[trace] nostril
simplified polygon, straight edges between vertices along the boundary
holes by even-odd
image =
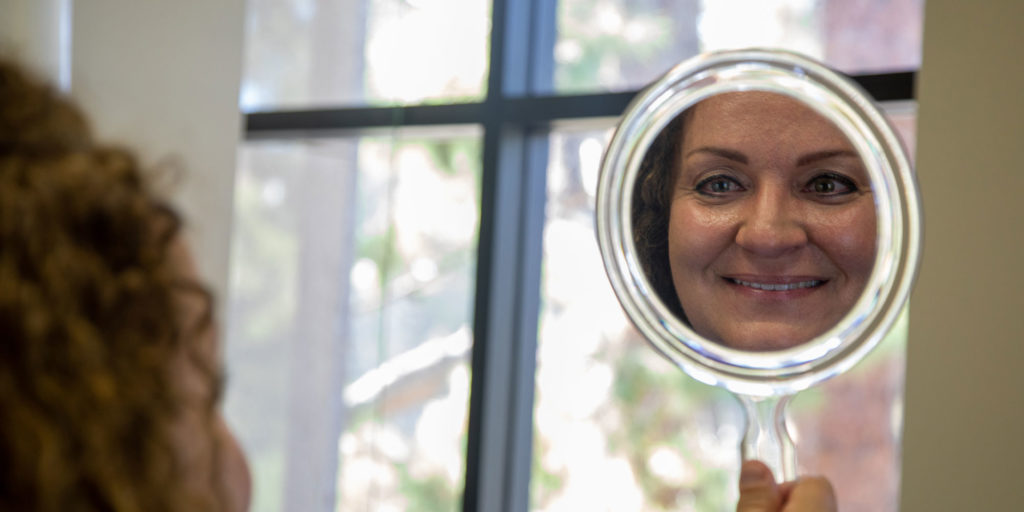
[[[807,244],[808,238],[806,231],[796,222],[780,220],[768,221],[762,219],[741,226],[736,235],[736,244],[748,251],[768,256],[783,254],[797,249]]]
[[[806,228],[806,221],[800,201],[794,196],[786,183],[766,178],[739,210],[739,221],[736,234],[736,243],[745,250],[754,253],[768,257],[772,257],[790,252],[808,243],[809,238]]]

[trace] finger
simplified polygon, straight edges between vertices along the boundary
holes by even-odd
[[[829,481],[822,477],[801,477],[790,490],[783,512],[802,512],[806,511],[825,512],[837,512],[838,508],[835,493]]]
[[[786,502],[793,488],[797,483],[799,481],[795,480],[793,481],[789,481],[782,483],[778,484],[779,492],[783,502]]]
[[[737,512],[774,512],[778,510],[782,502],[782,496],[770,469],[760,461],[745,461],[741,469],[739,487],[740,495],[737,507]]]

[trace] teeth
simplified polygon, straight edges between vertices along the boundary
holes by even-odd
[[[749,282],[737,279],[733,279],[734,282],[741,285],[757,289],[769,291],[786,291],[817,286],[821,284],[822,280],[811,280],[802,282],[786,284],[773,284]]]

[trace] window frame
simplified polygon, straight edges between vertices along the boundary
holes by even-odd
[[[466,464],[462,506],[463,512],[528,510],[532,448],[532,418],[538,323],[548,150],[547,134],[553,123],[620,116],[638,91],[564,95],[540,95],[533,92],[552,90],[557,18],[557,0],[493,0],[486,98],[479,102],[381,107],[326,108],[251,112],[243,115],[245,140],[329,137],[341,131],[472,124],[482,126],[484,137],[473,325],[472,370]],[[887,73],[849,75],[878,102],[914,100],[916,70]]]

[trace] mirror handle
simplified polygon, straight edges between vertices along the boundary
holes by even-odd
[[[736,394],[745,412],[746,426],[741,444],[741,460],[757,459],[766,464],[772,471],[779,483],[796,479],[796,460],[795,447],[786,427],[786,409],[793,395],[764,397]]]

